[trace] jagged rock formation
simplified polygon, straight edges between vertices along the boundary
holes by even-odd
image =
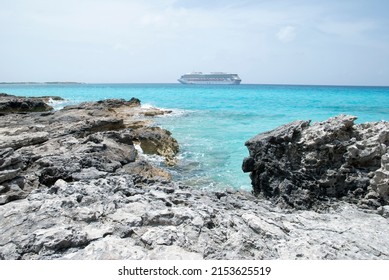
[[[80,104],[75,106],[69,106],[57,112],[21,114],[14,114],[10,113],[3,116],[0,125],[0,205],[15,200],[26,197],[32,189],[43,186],[51,187],[59,178],[68,182],[101,178],[114,173],[119,172],[123,169],[128,171],[147,174],[147,178],[160,177],[170,179],[169,174],[159,168],[150,165],[142,164],[143,160],[138,154],[135,144],[139,142],[141,147],[146,149],[146,153],[164,156],[169,164],[174,163],[174,157],[178,150],[178,144],[168,131],[155,127],[150,127],[151,119],[144,115],[150,111],[154,114],[164,114],[164,111],[156,109],[143,109],[138,99],[134,98],[128,101],[115,99]],[[19,98],[22,103],[24,98]]]
[[[326,203],[333,198],[340,198],[366,208],[376,208],[389,203],[388,195],[389,189],[388,165],[389,145],[389,122],[354,124],[356,117],[342,115],[328,120],[310,125],[310,121],[297,121],[280,127],[272,131],[260,134],[246,142],[250,156],[243,161],[243,170],[250,173],[254,192],[270,199],[280,206],[301,209],[305,209],[326,207]]]
[[[7,193],[7,196],[0,196],[0,205],[8,202],[11,200],[19,199],[27,195],[23,190],[25,183],[23,179],[19,177],[20,172],[24,165],[23,163],[22,156],[11,148],[6,148],[4,149],[0,149],[0,193]]]
[[[51,97],[47,96],[43,97],[31,97],[27,98],[0,93],[0,114],[15,113],[38,112],[50,111],[54,108],[47,104],[48,99],[54,99],[59,100],[58,97]]]

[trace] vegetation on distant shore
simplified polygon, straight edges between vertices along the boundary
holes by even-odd
[[[78,82],[0,82],[0,84],[29,84],[27,85],[32,84],[84,84],[86,83]]]

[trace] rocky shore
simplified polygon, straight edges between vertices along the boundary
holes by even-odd
[[[217,192],[194,189],[172,181],[170,175],[163,166],[174,166],[179,147],[177,142],[167,130],[153,126],[153,117],[170,112],[141,106],[139,99],[123,100],[107,100],[70,106],[55,112],[43,106],[38,110],[32,103],[41,101],[46,103],[44,98],[21,98],[2,94],[0,100],[0,259],[389,259],[389,210],[387,204],[387,136],[388,126],[386,122],[354,126],[352,118],[343,116],[317,126],[309,126],[307,122],[297,122],[255,137],[247,142],[250,154],[243,164],[244,170],[251,173],[255,193],[229,190]],[[152,154],[165,158],[162,166],[154,166],[143,154]],[[23,104],[23,111],[8,108],[14,99]]]

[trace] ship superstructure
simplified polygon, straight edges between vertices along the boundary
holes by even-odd
[[[178,80],[180,83],[185,84],[216,84],[237,85],[241,83],[241,79],[240,78],[237,74],[233,74],[222,72],[213,72],[209,73],[195,72],[191,72],[193,73],[188,73],[181,76]]]

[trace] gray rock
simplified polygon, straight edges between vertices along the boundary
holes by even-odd
[[[129,163],[123,166],[123,170],[128,173],[131,174],[138,174],[142,176],[143,178],[151,180],[163,180],[170,181],[172,178],[171,174],[166,171],[151,164],[144,160],[137,160],[137,161]]]
[[[286,231],[281,223],[281,225],[277,225],[274,221],[265,221],[259,217],[253,214],[247,213],[242,215],[242,218],[254,232],[255,232],[262,235],[269,235],[273,237],[274,238],[280,238],[284,237],[287,230]]]
[[[16,113],[37,112],[41,112],[50,111],[54,109],[47,104],[47,97],[29,97],[15,96],[2,93],[0,95],[0,114]]]
[[[147,247],[148,248],[154,248],[155,245],[166,245],[170,246],[171,245],[178,239],[176,227],[172,226],[169,226],[165,227],[161,227],[151,228],[144,233],[141,237],[140,239]]]
[[[178,147],[177,143],[166,130],[155,128],[146,128],[149,124],[150,116],[136,132],[126,127],[133,127],[132,122],[139,124],[141,114],[146,115],[147,109],[141,109],[139,100],[133,99],[128,101],[111,99],[100,102],[85,103],[75,106],[70,106],[49,115],[33,114],[9,114],[4,116],[4,121],[0,125],[0,149],[14,149],[24,156],[15,156],[14,160],[7,156],[8,163],[0,161],[1,181],[8,180],[21,176],[26,178],[25,182],[29,187],[20,186],[27,194],[29,189],[40,185],[51,186],[59,179],[67,181],[87,180],[104,177],[109,173],[125,173],[140,174],[148,180],[153,180],[163,178],[168,181],[172,178],[169,173],[142,160],[138,156],[138,152],[134,145],[134,140],[139,141],[137,134],[143,133],[148,141],[157,145],[156,150],[148,152],[164,155],[172,162],[174,154],[166,152],[170,146]],[[10,165],[14,166],[4,171],[1,166]],[[10,201],[3,197],[3,202]]]
[[[6,170],[0,171],[0,183],[5,182],[3,181],[8,181],[16,177],[17,177],[20,172],[20,169],[10,169]]]
[[[35,190],[25,199],[8,203],[0,207],[0,249],[4,259],[220,259],[389,259],[389,244],[386,232],[389,230],[387,219],[373,212],[365,212],[359,208],[344,202],[335,203],[322,213],[311,211],[285,211],[244,192],[232,192],[220,199],[213,193],[198,190],[186,197],[186,206],[165,203],[181,198],[185,189],[173,183],[154,182],[143,185],[134,182],[137,176],[131,175],[108,175],[104,178],[66,183],[60,179],[50,188]],[[249,210],[234,207],[230,201],[238,201],[247,206]]]
[[[64,256],[60,257],[61,259],[80,260],[86,260],[84,259],[93,260],[141,260],[146,258],[147,256],[146,250],[141,246],[135,245],[135,242],[131,242],[128,238],[124,239],[116,236],[109,235],[105,237],[92,242],[88,245],[81,251],[80,250],[66,253]]]
[[[0,183],[11,180],[18,176],[22,167],[23,167],[22,159],[20,155],[20,154],[13,152],[15,151],[11,148],[7,148],[3,149],[0,149]],[[0,193],[2,192],[1,190]]]
[[[155,248],[149,253],[148,258],[151,260],[199,260],[203,259],[203,258],[202,254],[185,250],[181,247],[174,245],[170,245],[172,246],[155,246]]]
[[[389,153],[387,153],[381,156],[381,167],[374,172],[374,176],[371,180],[370,182],[372,189],[376,191],[383,199],[388,205],[389,203]]]
[[[9,148],[11,148],[15,150],[20,148],[22,147],[40,144],[46,142],[49,138],[49,134],[46,132],[29,132],[31,133],[25,132],[27,133],[21,133],[17,135],[3,136],[0,140],[0,149]]]
[[[329,120],[311,125],[305,121],[297,121],[280,127],[272,131],[260,134],[246,142],[250,156],[244,160],[242,167],[244,172],[250,172],[254,193],[261,195],[283,207],[290,207],[300,209],[325,208],[328,201],[340,198],[359,205],[365,208],[377,208],[383,203],[388,203],[388,173],[386,169],[386,164],[389,141],[389,123],[384,122],[361,124],[353,124],[356,117],[340,115]],[[375,192],[377,196],[372,193],[369,188]]]
[[[21,174],[21,170],[24,166],[22,159],[22,156],[11,148],[4,149],[0,149],[0,205],[4,204],[17,199],[24,198],[28,194],[28,190],[25,187],[25,178]]]
[[[389,218],[389,205],[384,205],[386,206],[383,206],[377,209],[379,214],[386,218]]]
[[[7,148],[3,149],[0,149],[0,171],[10,169],[17,169],[22,167],[22,157],[11,148]]]
[[[102,178],[106,176],[107,174],[107,172],[100,171],[98,170],[94,167],[89,167],[91,168],[85,168],[83,169],[79,172],[74,173],[71,175],[73,180],[77,181],[84,180],[89,181],[87,180]]]

